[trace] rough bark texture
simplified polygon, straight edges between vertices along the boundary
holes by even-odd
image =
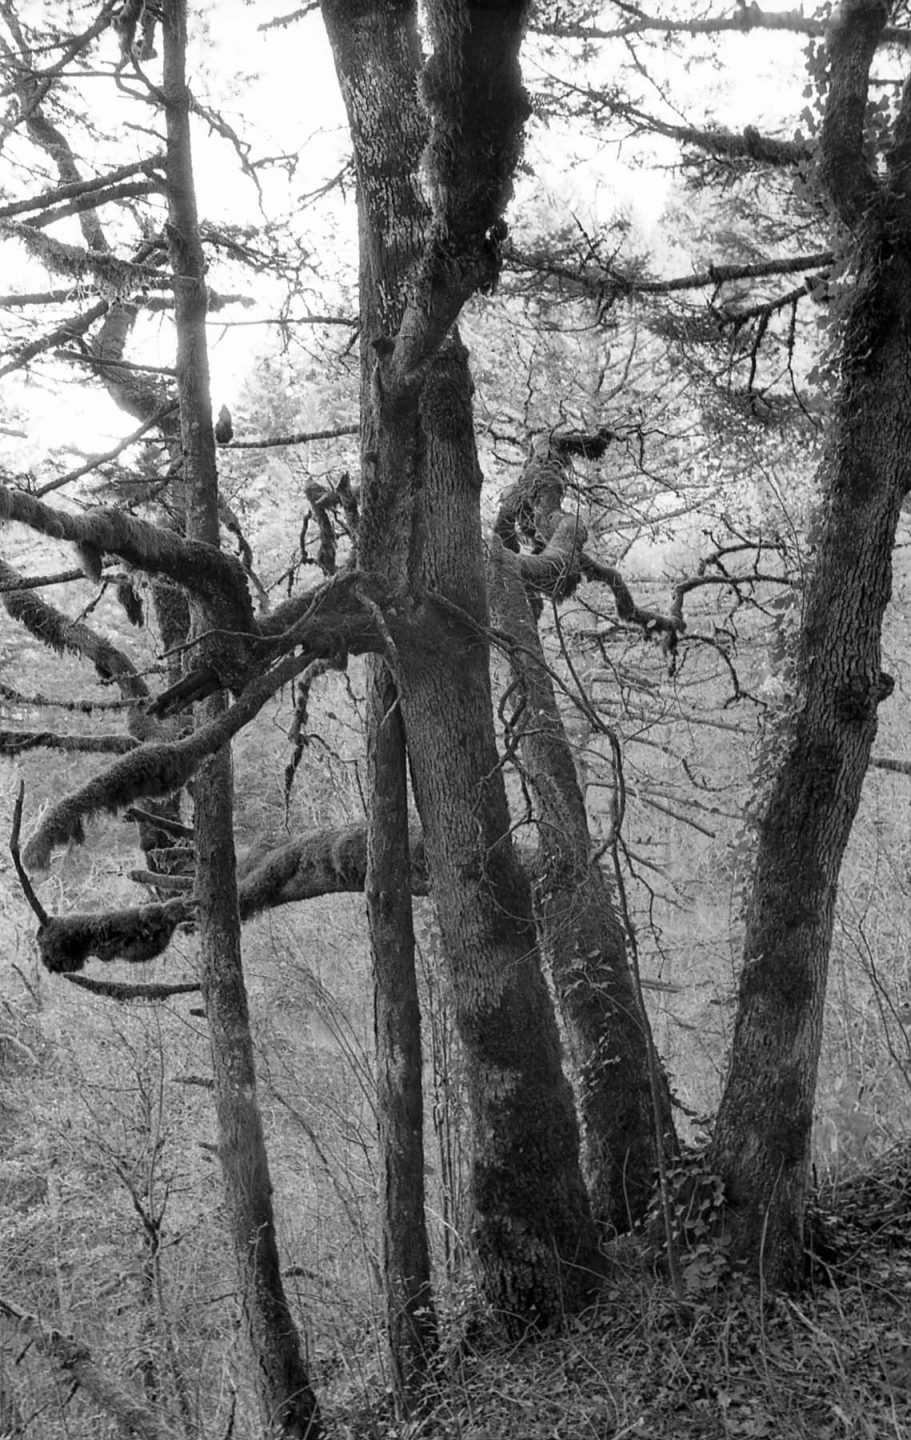
[[[494,538],[489,570],[491,606],[495,624],[515,645],[510,662],[516,686],[511,740],[518,743],[523,770],[534,799],[539,838],[538,878],[535,887],[535,907],[576,1070],[586,1173],[595,1219],[621,1232],[643,1218],[653,1190],[657,1161],[649,1062],[648,1020],[641,1008],[628,963],[624,933],[601,864],[593,863],[585,804],[520,571],[522,562]],[[659,1067],[656,1078],[660,1094],[663,1144],[674,1148],[673,1120],[667,1081]]]
[[[878,705],[891,691],[891,680],[881,672],[880,635],[891,584],[891,558],[899,512],[911,480],[911,209],[907,167],[908,95],[903,104],[886,181],[875,183],[861,152],[863,100],[872,49],[870,23],[882,25],[886,11],[868,0],[848,0],[830,37],[832,68],[829,104],[837,113],[824,132],[823,174],[832,178],[832,197],[842,219],[855,227],[855,279],[841,303],[844,307],[842,373],[827,457],[823,466],[824,504],[817,528],[817,559],[807,590],[797,658],[797,694],[784,739],[784,752],[764,816],[748,909],[744,958],[730,1072],[720,1108],[710,1162],[722,1174],[733,1209],[734,1250],[776,1284],[795,1285],[803,1276],[803,1226],[809,1169],[809,1144],[837,881],[876,731]]]
[[[367,874],[365,888],[374,980],[382,1240],[387,1326],[398,1403],[403,1412],[409,1409],[437,1344],[436,1321],[430,1282],[430,1259],[425,1219],[421,1023],[416,980],[408,828],[408,804],[404,732],[394,683],[383,660],[369,660],[368,781],[369,809]]]
[[[572,1310],[590,1296],[598,1266],[596,1237],[581,1174],[573,1099],[562,1072],[555,1018],[539,964],[528,883],[516,858],[493,728],[487,643],[478,636],[488,621],[479,507],[480,475],[474,444],[467,354],[451,327],[465,298],[493,270],[488,233],[505,201],[524,111],[516,58],[522,23],[522,5],[431,7],[435,56],[422,75],[427,117],[418,104],[416,11],[412,6],[326,0],[324,11],[352,127],[370,259],[363,285],[372,292],[370,349],[359,562],[384,600],[389,662],[401,700],[415,799],[422,820],[433,889],[467,1068],[474,1143],[472,1195],[474,1251],[484,1294],[516,1328]],[[418,175],[426,142],[432,205],[422,197]],[[457,153],[457,141],[471,138],[471,164]]]
[[[577,1127],[571,1092],[563,1075],[554,1013],[541,972],[528,882],[516,855],[492,720],[488,646],[482,636],[488,620],[479,509],[480,476],[474,451],[467,356],[457,339],[437,359],[423,390],[420,422],[422,566],[427,592],[418,620],[396,628],[396,673],[405,721],[415,798],[423,826],[435,902],[455,999],[457,1025],[465,1053],[473,1131],[474,1249],[487,1295],[506,1316],[553,1319],[562,1305],[571,1311],[590,1296],[598,1266],[596,1240],[579,1164]],[[456,620],[431,597],[443,594],[469,621]]]
[[[320,1432],[319,1413],[302,1357],[300,1343],[282,1285],[271,1198],[272,1192],[257,1096],[254,1058],[242,964],[233,828],[233,794],[230,750],[226,745],[202,766],[194,782],[197,899],[202,989],[210,1031],[215,1099],[227,1214],[236,1260],[240,1303],[253,1358],[253,1382],[263,1417],[264,1435],[314,1440]],[[186,0],[168,0],[163,9],[164,89],[167,116],[170,241],[178,335],[177,372],[189,539],[218,547],[218,491],[205,330],[206,299],[205,266],[198,231],[190,147],[189,98],[185,80]],[[219,619],[197,598],[192,613],[196,634],[206,635]],[[216,718],[225,707],[222,697],[212,697],[198,723]]]

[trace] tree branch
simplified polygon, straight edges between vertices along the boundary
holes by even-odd
[[[11,1321],[31,1339],[41,1353],[47,1357],[60,1373],[66,1389],[75,1383],[107,1414],[111,1417],[122,1431],[141,1440],[178,1440],[177,1434],[160,1416],[138,1401],[96,1364],[88,1348],[76,1339],[53,1328],[0,1295],[0,1315]]]
[[[224,628],[242,635],[254,635],[256,627],[244,573],[238,561],[211,546],[181,539],[174,533],[130,516],[121,510],[99,508],[78,516],[51,508],[25,492],[0,485],[0,518],[25,524],[39,533],[117,555],[125,562],[148,573],[164,575],[218,607]]]
[[[84,840],[83,820],[101,812],[117,813],[141,797],[162,798],[185,786],[201,762],[224,746],[250,722],[272,695],[309,665],[319,652],[311,648],[303,654],[291,654],[264,674],[252,679],[232,706],[188,736],[172,742],[153,742],[141,745],[46,811],[26,845],[26,859],[37,868],[45,868],[55,847]],[[318,613],[306,616],[284,641],[296,647],[307,643],[308,636],[322,641],[326,648],[323,653],[338,654],[346,648],[381,648],[382,640],[369,613],[360,605],[360,614],[345,613],[342,625],[334,624],[332,617]],[[218,689],[217,678],[203,670],[202,679]],[[149,714],[160,714],[160,703],[147,707]]]
[[[114,679],[126,699],[140,699],[148,696],[148,689],[143,679],[137,674],[131,661],[119,650],[80,621],[75,621],[25,587],[15,588],[21,578],[12,567],[0,559],[0,603],[10,616],[41,642],[58,653],[68,652],[91,661],[99,675],[106,680]],[[6,492],[0,486],[0,516],[3,512],[3,496]]]

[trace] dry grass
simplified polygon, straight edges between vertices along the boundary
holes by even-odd
[[[690,1316],[682,1318],[666,1282],[635,1241],[623,1243],[614,1278],[597,1309],[566,1323],[560,1334],[473,1350],[448,1377],[432,1386],[423,1416],[408,1422],[393,1422],[382,1400],[339,1407],[328,1420],[332,1440],[537,1440],[776,1440],[896,1440],[911,1436],[911,1152],[907,1146],[888,1153],[876,1168],[825,1197],[813,1226],[826,1259],[815,1258],[809,1287],[798,1297],[765,1296],[742,1276],[730,1276],[695,1301]]]

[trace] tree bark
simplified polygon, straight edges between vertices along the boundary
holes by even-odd
[[[885,22],[885,8],[865,0],[847,0],[830,37],[832,72],[822,162],[834,204],[855,233],[851,288],[839,298],[843,319],[841,376],[823,474],[824,502],[817,526],[817,559],[807,588],[796,658],[796,698],[782,738],[784,752],[763,817],[747,915],[744,956],[730,1068],[708,1162],[721,1173],[733,1211],[733,1250],[774,1284],[795,1287],[804,1277],[803,1236],[813,1107],[837,883],[876,733],[878,704],[892,691],[892,680],[881,672],[881,628],[891,589],[891,557],[900,510],[911,483],[911,192],[908,176],[909,98],[906,90],[885,183],[876,181],[862,152],[864,99],[875,40],[870,31]]]
[[[418,101],[416,8],[326,0],[324,11],[352,129],[368,239],[369,275],[378,333],[371,335],[365,390],[375,444],[365,451],[359,562],[384,600],[388,658],[400,697],[416,804],[423,824],[434,896],[465,1057],[473,1128],[472,1235],[482,1290],[511,1328],[550,1321],[588,1301],[600,1272],[597,1240],[579,1164],[578,1133],[570,1088],[563,1074],[555,1018],[539,962],[529,887],[514,851],[493,722],[480,507],[480,474],[474,442],[467,354],[451,327],[462,302],[485,272],[487,229],[501,212],[522,109],[516,61],[522,7],[507,5],[493,15],[474,5],[429,17],[437,48],[432,71],[435,102],[431,139],[433,215],[420,190],[420,166],[429,128]],[[467,166],[447,148],[446,125],[475,142],[484,127],[484,146]],[[484,126],[453,123],[473,96]]]
[[[518,743],[524,775],[534,799],[539,841],[538,875],[535,885],[535,908],[576,1071],[586,1175],[596,1221],[621,1232],[643,1219],[652,1195],[657,1162],[649,1051],[653,1044],[629,967],[624,934],[602,866],[591,860],[591,843],[584,800],[520,570],[519,558],[492,539],[489,591],[494,622],[514,646],[509,657],[515,683],[511,739]],[[675,1145],[669,1089],[660,1065],[656,1076],[662,1125],[661,1144],[671,1150]]]
[[[404,1413],[410,1409],[437,1343],[425,1214],[421,1022],[416,979],[411,890],[405,739],[395,686],[383,660],[368,659],[368,856],[365,888],[374,979],[383,1264],[388,1333],[398,1405]]]
[[[299,1337],[283,1290],[272,1206],[272,1189],[256,1090],[255,1065],[242,963],[233,828],[233,791],[230,749],[226,744],[201,767],[194,783],[197,899],[202,989],[210,1032],[215,1099],[226,1204],[237,1269],[240,1304],[253,1357],[252,1378],[267,1434],[295,1440],[317,1440],[321,1430],[318,1408],[303,1361]],[[205,330],[206,298],[205,263],[199,238],[190,146],[189,99],[185,76],[186,0],[166,0],[162,14],[168,161],[169,239],[175,287],[175,310],[178,338],[177,375],[189,538],[218,548],[218,488]],[[219,622],[198,596],[191,605],[196,636],[206,636]],[[217,718],[225,706],[219,695],[208,700],[197,723]]]

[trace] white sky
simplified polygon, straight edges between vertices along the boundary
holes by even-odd
[[[312,190],[339,169],[347,152],[346,123],[330,50],[320,18],[316,14],[286,30],[258,31],[265,6],[227,0],[213,8],[206,32],[191,29],[189,63],[191,85],[252,142],[253,157],[289,150],[302,156],[293,188],[297,195]],[[528,156],[554,196],[554,204],[570,208],[594,228],[620,210],[628,212],[643,243],[655,242],[657,223],[668,196],[667,182],[627,165],[624,152],[537,127],[529,137]],[[787,108],[793,115],[793,66],[799,63],[801,43],[792,36],[754,34],[723,37],[725,72],[712,78],[719,91],[713,109],[718,122],[739,128],[748,123],[781,125],[775,110],[784,74],[789,78]],[[200,214],[216,222],[251,223],[259,214],[254,186],[240,175],[232,146],[197,122],[194,133],[194,157]],[[38,416],[52,420],[64,405],[67,432],[80,449],[95,450],[133,428],[102,392],[74,384],[75,410],[66,404],[66,395],[49,404],[36,371],[27,392]],[[211,354],[214,404],[232,403],[256,354],[269,343],[266,326],[221,331],[214,319]],[[131,124],[149,123],[141,108],[101,78],[88,84],[88,103],[99,107],[99,124],[112,124],[122,135]],[[4,245],[5,288],[61,283],[53,277],[35,276],[16,245]],[[263,172],[266,203],[284,209],[289,199],[284,171]],[[565,167],[562,147],[571,143],[589,162],[583,170]],[[138,158],[153,147],[148,133],[137,133],[133,154]],[[261,313],[275,313],[275,301],[266,288]],[[7,396],[16,392],[23,382],[11,376],[3,385]],[[526,57],[527,78],[534,85],[536,64],[530,52]],[[243,78],[234,88],[219,78],[240,70]],[[254,318],[256,311],[225,312],[225,318]],[[702,104],[694,102],[692,120],[700,121]],[[660,67],[660,47],[651,52],[655,66]],[[159,363],[171,363],[164,353],[153,358]],[[154,79],[160,59],[148,67]],[[79,240],[75,228],[63,238]],[[695,94],[705,83],[694,79]]]

